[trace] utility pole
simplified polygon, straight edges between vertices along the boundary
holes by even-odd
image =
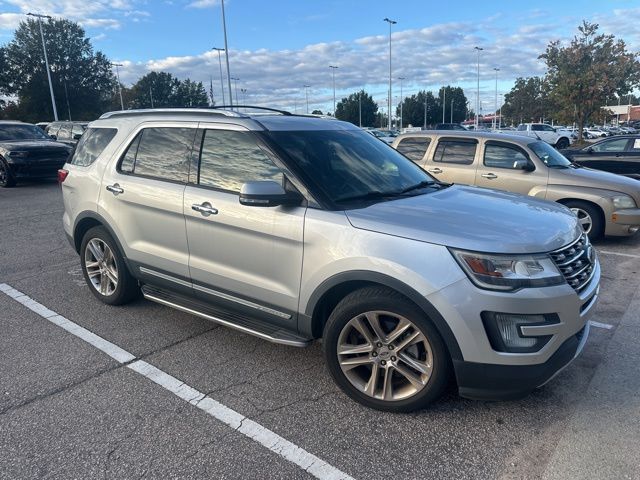
[[[407,77],[397,77],[400,81],[400,91],[401,89],[400,96],[400,131],[402,131],[403,125],[403,80]]]
[[[71,115],[70,105],[69,101],[66,78],[63,81],[65,93],[66,101],[68,112],[68,120],[70,121],[72,120]]]
[[[427,127],[427,120],[428,104],[427,106],[428,97],[425,90],[424,114],[424,125],[423,127],[426,131]]]
[[[446,87],[443,87],[443,98],[442,103],[443,107],[442,112],[442,123],[445,123],[445,119],[446,103]]]
[[[226,50],[225,49],[216,47],[213,47],[212,50],[214,50],[218,52],[219,63],[220,79],[222,95],[222,105],[225,105],[225,95],[224,86],[223,75],[221,59],[221,52]]]
[[[150,85],[149,90],[150,96],[151,106],[152,110],[154,107],[154,103],[152,91],[152,87]]]
[[[359,126],[361,129],[362,125],[362,96],[363,90],[362,90],[358,93],[359,107]]]
[[[121,110],[124,110],[124,106],[123,101],[121,84],[119,74],[119,67],[124,65],[123,64],[115,63],[111,63],[111,65],[116,67],[116,73],[118,85],[120,102],[121,104]]]
[[[453,113],[454,99],[451,99],[451,103],[450,118],[450,123],[453,123]]]
[[[231,77],[229,64],[228,45],[226,24],[225,9],[224,4],[224,0],[221,0],[222,16],[223,24],[224,40],[225,47],[224,49],[225,53],[227,72],[228,88],[230,100],[229,104],[232,108],[233,104],[233,99],[231,87]],[[237,93],[236,95],[236,101],[237,99]]]
[[[58,121],[58,117],[55,99],[50,71],[47,54],[45,42],[42,25],[42,18],[47,18],[45,19],[51,20],[52,16],[30,13],[30,12],[26,15],[36,17],[38,22],[41,38],[43,49],[44,57],[49,86],[54,118],[55,121]]]
[[[496,116],[498,109],[498,86],[497,88],[498,82],[498,73],[500,70],[498,67],[494,68],[495,74],[495,102],[494,119],[493,123],[494,127],[493,127],[495,130],[497,124],[495,116]]]
[[[336,98],[335,79],[335,70],[339,68],[340,67],[336,66],[331,65],[328,67],[332,69],[333,77],[333,115],[335,119],[336,102]]]
[[[309,114],[309,103],[308,92],[308,88],[311,86],[306,84],[302,86],[305,88],[306,107],[306,113]]]
[[[237,81],[240,80],[239,78],[235,77],[231,77],[231,80],[234,80],[235,94],[236,105],[238,105],[238,94],[237,85]]]
[[[392,97],[392,48],[391,44],[392,34],[392,26],[398,22],[385,17],[382,21],[389,23],[389,81],[388,104],[388,129],[391,130],[392,128],[392,117],[391,113]]]
[[[480,71],[479,67],[480,53],[484,48],[476,46],[474,48],[477,52],[477,96],[476,107],[475,124],[475,128],[477,131],[479,124],[480,98],[480,90],[479,86],[480,82]]]

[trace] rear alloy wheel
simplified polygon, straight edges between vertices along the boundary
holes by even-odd
[[[563,137],[559,139],[556,144],[556,148],[559,150],[562,150],[568,148],[570,143],[569,144],[569,140],[566,138]]]
[[[566,202],[565,204],[576,216],[580,225],[583,230],[592,240],[601,237],[604,232],[604,224],[600,212],[594,207],[586,202],[576,201]]]
[[[12,187],[16,185],[15,179],[11,173],[9,168],[5,162],[0,158],[0,187],[8,188]]]
[[[354,292],[343,299],[332,313],[326,325],[324,339],[325,355],[329,369],[336,383],[352,398],[366,406],[386,411],[405,412],[421,408],[440,396],[446,385],[449,369],[449,358],[443,342],[438,333],[419,308],[398,293],[382,287],[371,287]]]
[[[117,247],[116,243],[104,227],[98,226],[89,230],[84,236],[81,247],[81,261],[84,277],[92,292],[102,302],[112,305],[120,305],[126,303],[136,297],[140,293],[136,281],[129,272],[122,256]]]

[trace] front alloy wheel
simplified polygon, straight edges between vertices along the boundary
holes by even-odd
[[[402,400],[413,396],[422,390],[430,379],[433,369],[433,357],[431,345],[427,339],[411,321],[399,315],[384,311],[370,311],[352,318],[341,331],[338,342],[338,355],[341,370],[352,385],[367,396],[385,401]]]
[[[328,369],[336,383],[348,396],[366,406],[384,411],[407,412],[423,408],[442,394],[448,382],[451,365],[448,351],[438,331],[422,309],[398,292],[383,286],[370,286],[355,291],[345,296],[332,311],[326,323],[323,336],[324,352]]]
[[[588,212],[578,207],[571,208],[571,210],[577,217],[580,224],[583,230],[588,236],[591,231],[593,224],[593,220]]]

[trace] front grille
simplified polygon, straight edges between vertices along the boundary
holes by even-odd
[[[65,150],[61,149],[35,149],[28,152],[27,159],[32,160],[47,160],[58,161],[68,158],[69,152]]]
[[[589,241],[587,235],[583,234],[578,240],[567,246],[550,253],[551,257],[564,276],[568,283],[576,292],[580,292],[590,281],[595,271],[595,252]]]

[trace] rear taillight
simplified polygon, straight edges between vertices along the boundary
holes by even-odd
[[[59,183],[63,183],[67,177],[69,173],[69,171],[64,169],[59,169],[57,173],[57,178]]]

